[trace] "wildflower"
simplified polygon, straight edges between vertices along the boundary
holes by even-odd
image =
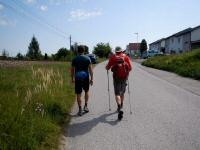
[[[22,115],[25,110],[26,109],[22,107],[21,114]]]

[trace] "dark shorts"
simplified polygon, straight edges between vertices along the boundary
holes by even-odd
[[[113,79],[114,89],[115,95],[119,95],[120,96],[124,95],[125,91],[126,91],[127,81],[128,80],[121,80]]]
[[[86,93],[87,92],[89,91],[89,77],[88,79],[82,80],[75,80],[75,93],[77,94],[81,94],[83,89]]]

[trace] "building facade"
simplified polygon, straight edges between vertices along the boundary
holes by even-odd
[[[200,25],[198,28],[188,28],[172,35],[168,37],[157,41],[150,44],[150,49],[159,50],[157,51],[171,54],[177,54],[189,51],[191,51],[192,47],[191,46],[191,42],[195,43],[194,44],[194,46],[199,44],[198,41],[200,41],[200,37],[199,39],[200,33]],[[193,41],[190,39],[193,38]],[[195,29],[195,31],[193,30]]]
[[[198,26],[192,30],[191,35],[191,45],[192,49],[199,48],[200,48],[200,26]]]
[[[161,39],[156,41],[150,44],[149,45],[149,50],[154,50],[160,52],[165,52],[165,38],[163,38]]]
[[[132,56],[135,54],[138,54],[139,53],[140,43],[130,43],[127,45],[126,52],[127,53]]]

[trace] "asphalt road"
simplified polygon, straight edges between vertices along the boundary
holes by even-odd
[[[165,80],[146,71],[138,64],[134,64],[134,68],[130,75],[129,81],[130,83],[130,96],[133,114],[130,115],[128,96],[129,96],[127,92],[125,96],[124,111],[124,117],[122,121],[118,121],[116,111],[117,107],[114,98],[111,73],[110,72],[111,98],[111,111],[109,111],[108,102],[107,79],[107,75],[105,69],[105,61],[104,63],[97,65],[94,70],[94,84],[91,88],[91,93],[89,106],[90,112],[81,117],[76,116],[78,109],[75,104],[72,114],[72,120],[63,138],[61,149],[72,150],[200,150],[200,96],[192,92]]]

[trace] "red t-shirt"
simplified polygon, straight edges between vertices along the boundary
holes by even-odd
[[[108,64],[107,63],[106,69],[109,70],[112,66],[116,64],[116,55],[119,56],[123,57],[125,62],[127,63],[129,67],[129,71],[133,70],[132,69],[131,61],[130,60],[128,56],[121,52],[122,53],[117,53],[110,58]]]

